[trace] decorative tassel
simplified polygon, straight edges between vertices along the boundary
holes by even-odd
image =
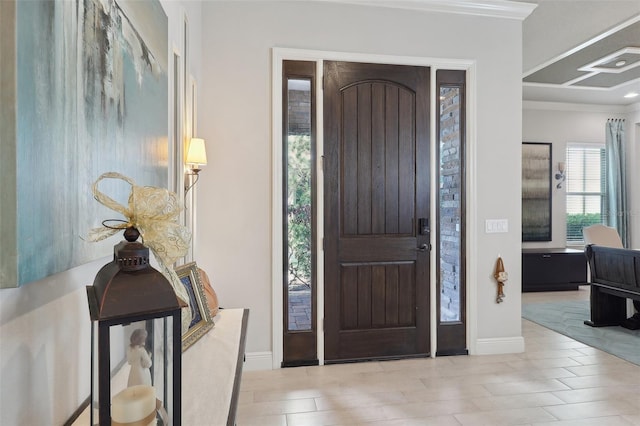
[[[496,303],[501,303],[506,296],[505,296],[503,288],[505,283],[508,279],[508,274],[505,270],[503,261],[501,257],[498,257],[495,269],[494,276],[498,283]]]

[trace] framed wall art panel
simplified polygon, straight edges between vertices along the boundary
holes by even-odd
[[[6,58],[15,65],[15,77],[6,92],[3,84],[2,101],[9,100],[15,113],[9,116],[3,112],[0,153],[3,163],[2,201],[0,215],[1,231],[12,230],[12,235],[3,236],[0,287],[16,287],[109,255],[114,244],[113,239],[91,244],[86,239],[89,229],[96,227],[105,219],[121,219],[118,214],[95,202],[90,187],[103,172],[118,172],[130,177],[140,185],[168,187],[168,71],[167,67],[168,19],[159,1],[101,0],[3,1],[3,12],[0,16],[3,40],[13,38],[14,44],[2,47],[4,73]],[[130,188],[113,183],[114,188],[105,188],[120,204],[126,204]],[[4,3],[13,4],[12,13],[3,13],[8,7]],[[15,167],[4,167],[10,158]]]
[[[552,212],[551,199],[551,190],[552,186],[551,177],[552,172],[551,143],[534,143],[524,142],[522,146],[522,242],[543,241],[551,241]]]

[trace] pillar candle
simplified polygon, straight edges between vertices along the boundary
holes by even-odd
[[[144,419],[156,410],[156,401],[155,390],[152,386],[144,385],[138,385],[129,387],[115,395],[112,400],[111,415],[113,422],[125,424],[137,422]],[[150,424],[156,424],[155,417]]]

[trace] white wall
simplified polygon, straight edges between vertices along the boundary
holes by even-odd
[[[608,118],[627,118],[629,108],[620,106],[584,105],[537,102],[524,102],[523,109],[523,142],[543,142],[552,143],[552,166],[554,176],[557,171],[558,162],[565,161],[567,143],[605,143],[605,125]],[[552,192],[552,241],[523,243],[523,248],[552,247],[566,247],[566,184],[560,189],[556,189],[556,180],[552,179],[553,183]],[[632,175],[635,171],[637,162],[631,162],[628,166],[630,183],[632,189],[634,180]],[[627,137],[627,145],[631,150],[638,143]],[[640,228],[637,221],[640,216],[635,214],[636,222],[631,224],[632,230]],[[629,191],[631,198],[638,198],[633,196],[633,191]]]
[[[476,144],[471,148],[475,161],[470,170],[475,187],[474,202],[468,206],[473,237],[477,244],[470,256],[469,284],[478,295],[478,304],[470,309],[470,323],[477,328],[478,341],[471,342],[471,350],[490,351],[493,343],[521,344],[520,313],[520,242],[521,38],[521,22],[517,20],[475,17],[319,2],[206,2],[203,8],[203,74],[207,76],[201,95],[200,135],[209,141],[210,161],[198,184],[199,241],[197,261],[210,275],[222,306],[251,308],[247,352],[262,353],[271,351],[271,199],[271,47],[280,47],[389,55],[471,59],[477,61],[477,81],[471,83],[477,94],[476,126],[468,131]],[[513,281],[507,285],[505,304],[495,304],[495,283],[492,276],[498,252],[502,254]],[[504,234],[484,234],[484,221],[490,218],[509,219],[509,232]]]
[[[9,426],[28,425],[62,425],[89,395],[90,387],[90,325],[85,286],[91,285],[100,267],[111,259],[105,258],[18,288],[0,290],[0,424]],[[189,17],[189,37],[192,41],[189,69],[196,78],[200,79],[200,3],[163,0],[162,4],[169,18],[169,48],[170,58],[174,48],[180,51],[184,13]],[[171,66],[169,72],[169,84],[171,88],[172,74]],[[90,193],[77,195],[90,197]],[[114,244],[120,240],[115,237]]]
[[[627,108],[627,123],[626,132],[629,150],[628,155],[630,162],[628,166],[630,190],[629,193],[629,200],[631,211],[631,247],[635,249],[640,249],[640,191],[637,190],[637,183],[640,182],[640,103],[637,103]]]

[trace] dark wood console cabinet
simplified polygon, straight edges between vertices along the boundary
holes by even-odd
[[[562,248],[536,248],[536,249],[522,249],[522,292],[566,290],[577,290],[579,285],[587,284],[587,260],[583,251],[574,249]]]

